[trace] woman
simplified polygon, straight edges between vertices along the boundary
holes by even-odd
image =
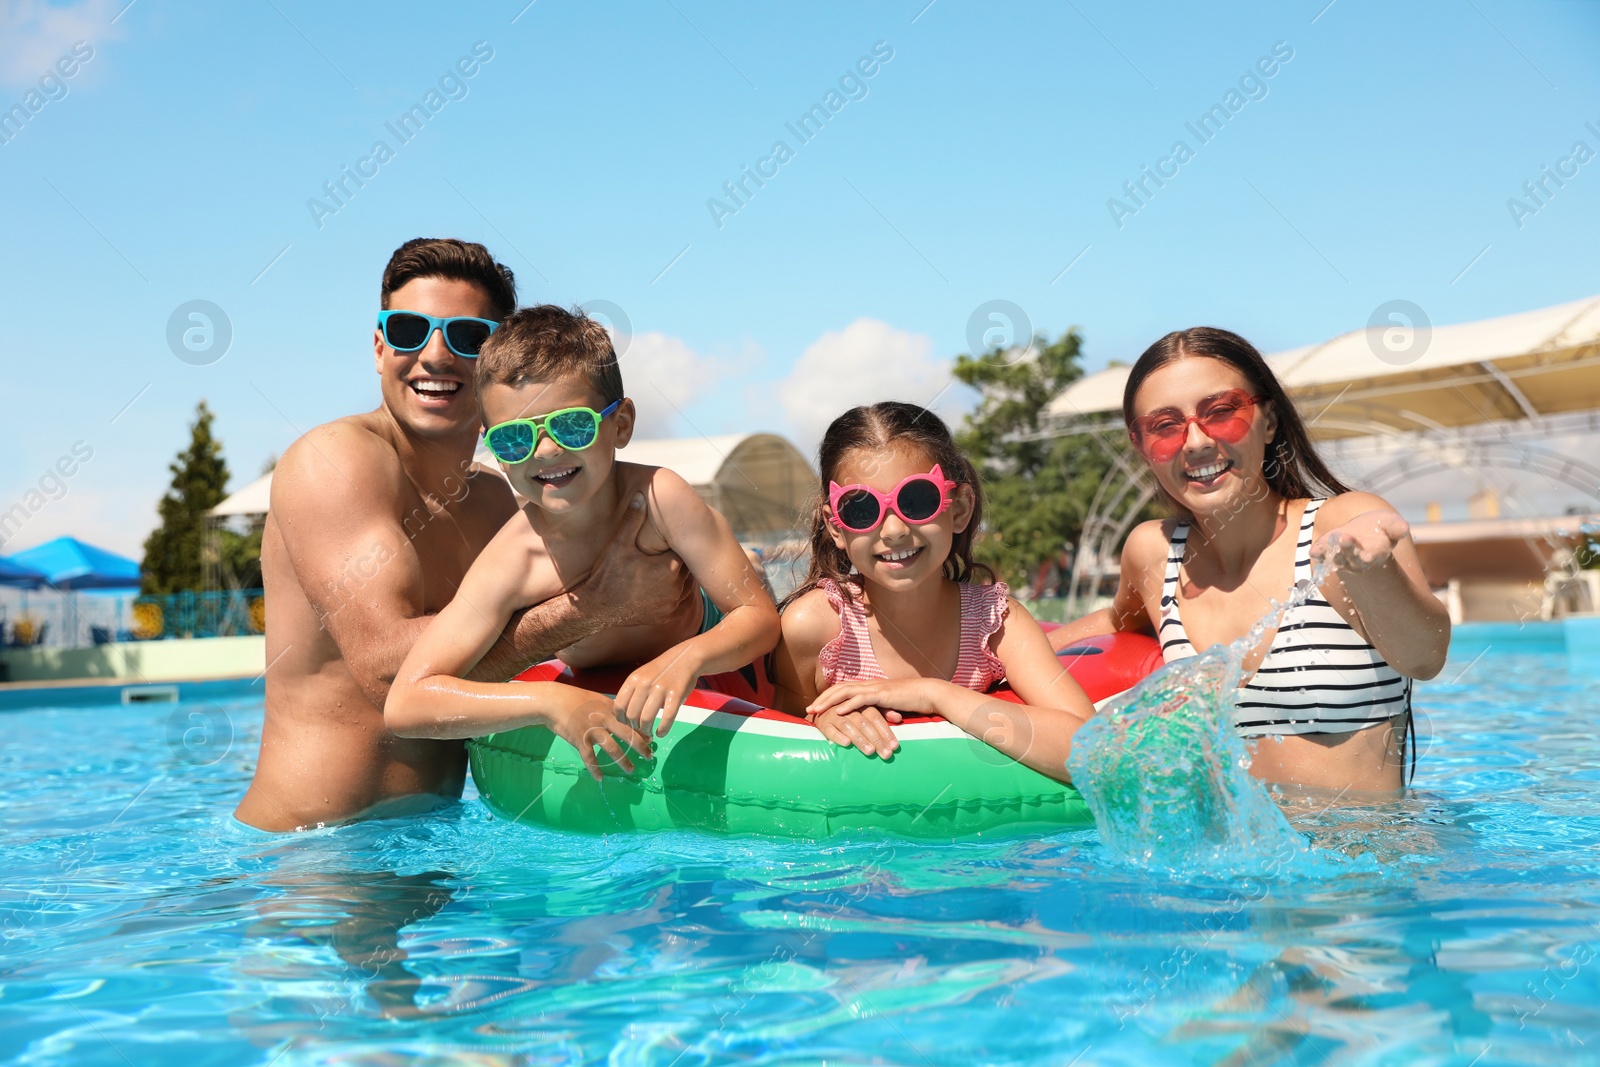
[[[1398,790],[1402,785],[1403,747],[1410,724],[1412,680],[1435,677],[1446,657],[1450,630],[1447,612],[1429,590],[1405,521],[1380,497],[1346,488],[1318,457],[1299,414],[1259,352],[1243,338],[1224,330],[1201,327],[1167,334],[1136,361],[1124,390],[1123,414],[1132,441],[1148,463],[1177,518],[1141,524],[1129,535],[1121,559],[1121,580],[1113,604],[1051,633],[1055,648],[1094,634],[1155,629],[1167,663],[1240,638],[1322,560],[1332,560],[1332,571],[1316,593],[1246,656],[1234,723],[1243,737],[1275,741],[1255,746],[1252,771],[1267,781],[1343,791]]]

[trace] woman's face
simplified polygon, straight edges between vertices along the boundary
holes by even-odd
[[[1276,435],[1277,420],[1269,405],[1248,403],[1258,390],[1241,371],[1221,360],[1198,356],[1178,359],[1157,369],[1139,386],[1134,403],[1135,442],[1163,488],[1180,506],[1199,516],[1238,506],[1244,497],[1258,498],[1265,485],[1263,466],[1267,447]],[[1185,421],[1198,415],[1207,418],[1216,434],[1212,436],[1201,422]],[[1162,429],[1169,431],[1164,440],[1158,434]],[[1175,428],[1181,439],[1170,435]]]
[[[882,523],[871,530],[859,532],[835,526],[829,509],[828,529],[835,544],[846,553],[857,571],[868,581],[891,590],[909,589],[941,575],[955,535],[966,529],[972,514],[972,489],[964,484],[951,491],[951,505],[927,523],[908,523],[892,510],[883,508]],[[842,486],[861,484],[888,495],[908,476],[928,473],[936,463],[920,447],[901,443],[882,450],[856,450],[844,454],[832,479]]]

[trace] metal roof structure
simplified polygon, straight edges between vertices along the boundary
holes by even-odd
[[[1321,440],[1474,425],[1492,421],[1524,419],[1600,408],[1600,295],[1547,308],[1468,323],[1420,329],[1404,325],[1354,330],[1320,343],[1268,355],[1266,360],[1312,424],[1313,435]],[[1078,422],[1119,412],[1129,367],[1113,367],[1082,378],[1062,393],[1045,409],[1058,433],[1072,432]]]

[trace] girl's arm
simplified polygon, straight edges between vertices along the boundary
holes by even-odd
[[[1426,680],[1439,674],[1447,654],[1451,628],[1447,610],[1432,593],[1423,572],[1407,523],[1380,496],[1352,491],[1329,500],[1318,517],[1336,526],[1311,546],[1312,559],[1332,559],[1336,572],[1329,581],[1330,599],[1348,617],[1352,612],[1370,642],[1395,670],[1408,677]]]
[[[995,651],[1007,669],[1007,680],[1023,704],[1014,703],[933,678],[843,683],[818,696],[811,709],[845,714],[867,705],[916,714],[937,714],[1006,755],[1058,781],[1070,782],[1066,769],[1073,733],[1094,714],[1093,705],[1060,663],[1036,620],[1018,603],[1010,599],[1008,614],[997,636]]]
[[[1121,558],[1119,584],[1112,604],[1059,627],[1048,634],[1048,641],[1053,650],[1058,651],[1077,641],[1090,637],[1123,632],[1151,633],[1152,627],[1146,605],[1145,594],[1153,572],[1157,584],[1164,573],[1167,536],[1160,521],[1150,521],[1137,526],[1126,539]]]
[[[781,616],[782,635],[772,656],[775,678],[777,709],[791,714],[807,716],[827,739],[838,745],[856,748],[865,754],[889,758],[900,745],[882,712],[867,706],[854,713],[827,712],[819,715],[808,715],[807,708],[817,697],[818,660],[822,649],[839,635],[840,621],[821,589],[814,589],[793,600]]]
[[[527,725],[544,725],[576,747],[594,779],[601,776],[593,749],[598,744],[629,774],[634,766],[617,743],[618,738],[640,753],[649,752],[649,739],[615,718],[610,699],[562,683],[493,683],[462,680],[498,639],[513,611],[525,606],[519,587],[503,576],[527,571],[525,552],[520,552],[514,538],[497,536],[471,566],[455,596],[424,630],[400,666],[383,707],[386,726],[399,737],[470,738]]]
[[[711,629],[682,642],[633,672],[616,694],[615,708],[635,727],[646,732],[660,714],[659,737],[667,734],[679,707],[702,675],[739,669],[774,649],[780,629],[777,611],[760,578],[724,518],[704,502],[697,492],[675,473],[661,467],[651,476],[650,505],[657,527],[670,548],[683,560],[714,605],[723,612],[723,618]]]

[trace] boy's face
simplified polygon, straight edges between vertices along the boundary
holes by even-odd
[[[422,349],[412,352],[397,351],[386,344],[381,329],[374,329],[375,367],[380,376],[385,407],[406,430],[423,438],[440,439],[475,432],[478,420],[472,360],[457,356],[446,344],[440,331],[435,329]],[[478,284],[436,277],[418,277],[390,293],[389,309],[414,311],[437,317],[464,317],[495,318],[489,296]]]
[[[615,451],[630,441],[634,415],[633,403],[625,398],[614,412],[601,421],[594,443],[582,450],[566,451],[541,426],[535,451],[522,463],[500,463],[515,491],[538,506],[554,513],[570,510],[592,499],[612,473]],[[484,388],[481,399],[486,429],[516,419],[541,417],[565,408],[586,407],[599,413],[608,403],[591,385],[586,375],[575,374],[553,379],[523,382],[516,385],[492,384]]]

